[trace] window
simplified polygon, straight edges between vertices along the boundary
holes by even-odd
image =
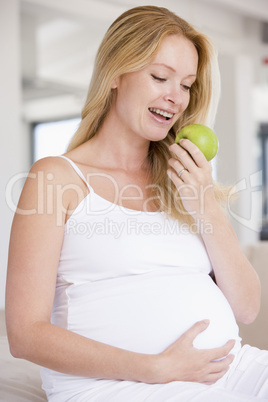
[[[67,149],[70,140],[74,134],[77,129],[80,122],[80,118],[71,119],[53,122],[39,123],[34,126],[33,135],[33,150],[32,155],[33,159],[33,163],[37,160],[49,156],[56,156],[65,153]]]

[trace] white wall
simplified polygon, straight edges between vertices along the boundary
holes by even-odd
[[[219,57],[222,74],[222,94],[216,122],[215,130],[219,138],[220,146],[218,156],[218,162],[217,171],[219,180],[224,184],[235,186],[234,192],[238,197],[236,201],[231,201],[228,208],[231,220],[241,244],[245,245],[257,241],[259,237],[259,232],[261,225],[261,207],[262,199],[261,182],[262,178],[261,173],[258,168],[258,140],[256,127],[254,123],[254,119],[252,103],[252,93],[254,85],[254,64],[252,58],[248,55],[239,54],[235,55],[225,55]]]
[[[248,189],[250,181],[254,184],[260,179],[256,175],[256,159],[254,155],[254,148],[256,144],[254,120],[250,103],[255,77],[255,55],[260,46],[260,39],[258,35],[258,23],[245,18],[227,9],[219,9],[200,0],[166,0],[165,5],[211,36],[220,53],[220,61],[223,83],[223,89],[216,127],[220,142],[220,148],[218,172],[220,181],[226,184],[245,180]],[[44,15],[47,7],[51,10],[55,6],[55,13],[62,14],[62,18],[68,17],[85,22],[94,12],[96,0],[86,0],[65,1],[58,0],[0,0],[0,47],[1,51],[0,98],[0,128],[2,145],[0,149],[0,186],[1,194],[0,203],[1,211],[0,240],[1,244],[0,263],[0,309],[4,307],[4,296],[8,243],[13,211],[8,205],[4,197],[6,187],[14,175],[27,171],[30,166],[30,138],[27,124],[37,119],[62,117],[79,112],[82,104],[82,99],[75,97],[53,98],[53,102],[48,99],[21,104],[20,37],[20,4],[30,4],[40,8]],[[248,207],[251,201],[252,191],[245,191],[242,200],[232,211],[235,228],[242,244],[258,240],[257,225],[258,217],[254,217],[253,222],[248,217]],[[68,83],[70,76],[72,80],[72,85],[76,83],[76,77],[62,70],[55,73],[43,64],[40,68],[48,78]],[[130,8],[123,1],[121,7],[117,6],[104,19],[107,26],[123,9]],[[39,67],[35,57],[28,53],[28,65],[24,66],[24,72]],[[21,187],[22,180],[14,186],[13,200],[15,204]],[[92,57],[87,47],[79,50],[91,61]],[[97,41],[95,31],[90,36],[90,24],[87,24],[89,31],[88,39],[92,38],[95,45]],[[77,86],[81,85],[87,75],[77,75]],[[52,60],[47,48],[41,61]],[[162,1],[154,0],[150,4],[163,5]],[[95,13],[94,17],[96,21],[101,15]],[[131,6],[142,4],[131,1]],[[35,45],[34,39],[30,44],[33,49]],[[30,52],[28,47],[24,52]],[[34,31],[34,24],[30,28]],[[245,221],[239,217],[246,217]],[[30,33],[24,32],[24,36]]]
[[[22,170],[25,166],[23,147],[23,140],[21,134],[21,94],[20,71],[20,33],[19,29],[20,13],[20,0],[0,0],[0,38],[1,60],[0,89],[0,130],[1,136],[0,159],[0,211],[1,215],[0,236],[1,251],[0,256],[0,308],[4,307],[5,283],[7,258],[10,227],[13,215],[5,200],[5,189],[11,177]]]

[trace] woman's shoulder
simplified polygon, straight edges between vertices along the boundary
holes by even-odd
[[[66,164],[64,160],[65,159],[60,156],[46,156],[48,157],[44,157],[35,161],[31,167],[31,171],[42,170],[42,171],[53,170],[62,170]]]
[[[54,182],[61,182],[62,184],[66,181],[72,180],[77,176],[73,173],[73,169],[68,161],[64,158],[60,156],[49,156],[40,159],[33,163],[29,173],[29,177],[33,178],[42,176],[43,180],[47,180],[51,182],[51,184]]]
[[[56,156],[50,156],[38,160],[32,165],[22,191],[19,203],[19,208],[30,209],[34,210],[38,209],[37,204],[52,215],[51,208],[58,215],[58,207],[61,213],[65,210],[63,220],[65,223],[65,218],[69,216],[71,211],[76,208],[76,207],[88,193],[87,187],[83,185],[81,180],[69,162],[69,161],[64,158]],[[52,208],[54,206],[57,208]]]

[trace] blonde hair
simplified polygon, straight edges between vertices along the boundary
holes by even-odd
[[[159,48],[163,39],[169,35],[182,35],[191,41],[197,49],[198,57],[197,79],[191,88],[191,93],[189,105],[182,115],[170,130],[166,138],[161,141],[151,142],[148,157],[151,165],[152,183],[152,196],[158,199],[160,207],[171,215],[188,223],[192,222],[192,218],[185,210],[177,190],[167,176],[166,172],[168,165],[167,161],[171,156],[167,145],[173,144],[177,132],[184,126],[195,123],[205,124],[211,126],[213,123],[217,106],[219,91],[218,67],[214,49],[207,37],[194,29],[190,24],[167,9],[162,7],[150,6],[141,6],[130,9],[117,18],[107,31],[101,43],[96,57],[95,64],[86,102],[81,114],[82,119],[79,127],[71,141],[68,150],[74,149],[94,136],[109,112],[113,97],[112,84],[116,78],[123,74],[139,70],[149,64]],[[222,198],[222,190],[215,187],[215,192],[218,198]]]

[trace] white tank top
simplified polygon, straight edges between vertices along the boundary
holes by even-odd
[[[187,226],[161,212],[144,212],[132,210],[112,203],[97,195],[88,183],[79,169],[72,161],[64,157],[72,166],[88,187],[89,193],[78,206],[66,223],[58,270],[56,290],[52,319],[53,323],[92,339],[132,351],[151,354],[161,352],[196,322],[203,319],[210,319],[210,326],[194,340],[194,347],[208,349],[223,345],[230,339],[236,339],[234,353],[241,348],[237,324],[229,304],[221,291],[210,277],[212,267],[202,239],[200,235],[191,233]],[[55,372],[50,372],[50,379],[59,375]]]

